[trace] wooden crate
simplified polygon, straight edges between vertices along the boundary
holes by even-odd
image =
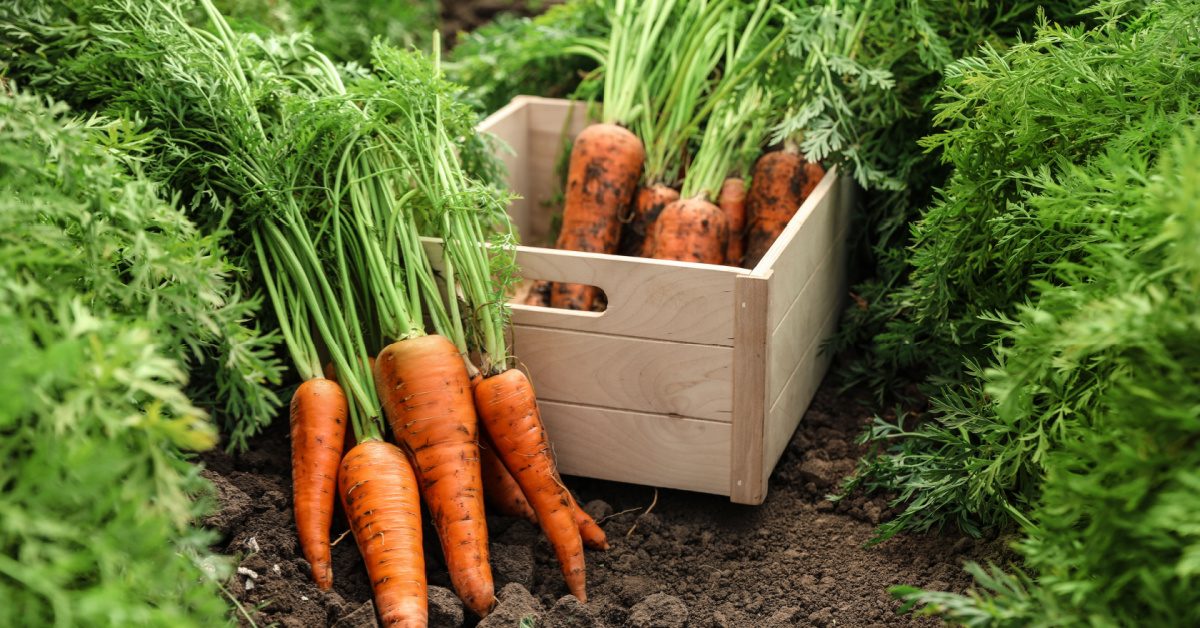
[[[596,285],[608,295],[607,311],[596,313],[513,305],[513,350],[534,383],[547,428],[564,474],[727,495],[736,503],[759,504],[765,499],[768,478],[819,385],[830,361],[819,345],[834,331],[846,294],[845,243],[854,186],[831,169],[754,270],[729,267],[557,250],[535,246],[519,246],[516,260],[527,278]],[[556,188],[554,166],[561,153],[564,135],[572,138],[586,125],[586,105],[563,100],[520,97],[482,122],[479,129],[495,134],[514,151],[503,155],[512,189],[524,198],[513,202],[510,213],[526,244],[544,244],[555,208],[548,203]]]

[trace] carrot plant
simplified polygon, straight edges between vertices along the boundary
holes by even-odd
[[[7,374],[0,386],[0,450],[5,460],[0,479],[0,623],[8,625],[209,625],[222,622],[226,611],[216,583],[228,573],[228,564],[208,553],[211,536],[193,526],[205,507],[192,499],[207,487],[182,452],[206,449],[216,444],[216,431],[208,416],[189,396],[187,362],[218,348],[227,334],[244,343],[253,331],[240,325],[244,314],[217,236],[202,234],[161,188],[136,172],[150,136],[136,121],[74,116],[65,106],[14,89],[11,83],[0,95],[0,178],[6,193],[0,201],[0,353]],[[274,362],[251,344],[239,358],[264,373],[273,373]]]

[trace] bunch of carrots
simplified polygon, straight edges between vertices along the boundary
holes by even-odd
[[[377,45],[371,68],[339,69],[301,38],[281,42],[236,32],[209,0],[197,0],[209,27],[192,26],[190,0],[154,0],[107,6],[95,16],[105,34],[105,85],[79,87],[95,100],[136,98],[158,138],[174,148],[164,159],[180,158],[174,169],[199,198],[215,198],[228,208],[301,380],[290,405],[295,520],[301,547],[318,587],[332,587],[330,536],[336,501],[340,501],[370,577],[380,618],[386,626],[425,626],[427,619],[421,504],[426,506],[442,546],[453,587],[469,609],[484,617],[495,605],[484,504],[485,496],[498,510],[536,521],[554,546],[569,592],[586,601],[584,547],[607,548],[603,531],[582,511],[559,477],[530,380],[515,368],[505,338],[507,292],[515,276],[513,228],[507,216],[508,195],[468,175],[461,157],[474,133],[475,115],[457,100],[458,90],[441,77],[440,59]]]
[[[577,46],[601,61],[596,75],[580,90],[603,95],[602,121],[588,126],[575,138],[570,154],[561,227],[556,248],[599,253],[619,253],[659,259],[755,267],[825,173],[820,164],[806,161],[797,148],[799,137],[781,138],[781,149],[762,153],[775,100],[759,79],[785,41],[785,9],[767,0],[749,3],[726,0],[650,0],[642,3],[618,0],[613,8],[609,40],[582,42]],[[598,291],[594,287],[560,283],[531,293],[525,303],[586,311],[597,308]]]
[[[473,115],[453,99],[454,89],[440,78],[439,61],[383,47],[376,49],[374,75],[350,85],[324,88],[319,109],[321,132],[295,148],[314,162],[308,171],[321,174],[329,213],[323,220],[326,238],[331,237],[336,288],[313,307],[330,313],[339,308],[362,325],[321,332],[334,362],[318,375],[314,352],[301,349],[292,357],[312,375],[296,390],[291,407],[295,517],[304,553],[320,588],[332,586],[329,536],[336,494],[340,499],[373,584],[377,610],[384,625],[424,625],[427,619],[420,504],[425,503],[441,545],[452,584],[467,608],[485,617],[495,604],[484,504],[485,496],[500,513],[524,517],[540,526],[553,546],[569,592],[586,602],[584,547],[607,549],[604,531],[580,508],[559,477],[530,380],[511,364],[505,337],[507,314],[504,296],[514,272],[512,254],[515,239],[506,212],[509,198],[465,174],[454,139],[472,133]],[[311,318],[278,313],[292,338],[304,338]],[[442,273],[432,273],[431,254],[440,255]],[[393,441],[385,441],[381,419],[386,419]],[[361,390],[361,399],[342,390]],[[440,238],[438,246],[421,236]]]

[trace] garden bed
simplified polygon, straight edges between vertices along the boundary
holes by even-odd
[[[658,626],[833,625],[850,626],[934,624],[895,613],[900,605],[885,589],[900,582],[938,590],[963,591],[971,581],[960,565],[964,559],[985,560],[1002,552],[1003,545],[952,535],[899,536],[876,547],[864,548],[877,522],[889,515],[884,499],[855,497],[835,505],[823,499],[853,467],[862,450],[853,441],[870,417],[850,397],[838,396],[828,385],[820,391],[775,470],[766,502],[758,507],[732,505],[726,497],[660,489],[652,512],[644,514],[656,495],[653,488],[569,477],[568,483],[593,513],[611,517],[602,523],[613,545],[609,552],[588,552],[589,601],[584,610],[559,600],[567,593],[547,542],[525,521],[489,517],[494,568],[501,605],[489,625],[508,626],[523,614],[540,614],[539,626],[649,626]],[[274,621],[283,626],[374,625],[373,611],[355,614],[372,596],[352,538],[347,536],[334,547],[334,593],[320,593],[310,581],[308,568],[297,549],[291,506],[286,421],[278,421],[242,455],[206,454],[207,474],[221,490],[221,512],[210,522],[225,535],[218,551],[240,556],[242,568],[229,589],[260,625]],[[426,530],[429,584],[444,587],[449,585],[432,531]],[[455,597],[432,592],[430,603],[432,626],[445,599],[458,609]],[[507,584],[518,581],[534,594],[523,602]],[[338,521],[333,538],[345,531],[345,523]],[[465,626],[477,621],[467,613]]]

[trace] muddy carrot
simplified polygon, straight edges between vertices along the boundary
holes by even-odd
[[[746,243],[746,254],[742,264],[748,269],[756,266],[787,225],[794,214],[823,177],[825,171],[819,164],[808,162],[793,149],[786,149],[765,154],[756,162],[746,205],[749,224]]]
[[[729,236],[729,229],[726,217],[720,208],[701,198],[691,198],[673,202],[664,209],[655,224],[646,257],[722,265],[725,259]]]
[[[622,212],[631,203],[641,171],[645,155],[641,140],[628,130],[616,124],[592,124],[585,128],[575,140],[570,159],[562,224],[556,245],[560,249],[598,253],[615,253],[618,246]],[[575,284],[554,283],[551,290],[550,303],[552,307],[590,311],[596,295],[596,287]]]
[[[553,454],[540,417],[533,388],[523,372],[517,369],[510,369],[485,379],[475,387],[474,393],[481,420],[501,459],[512,474],[536,513],[539,525],[553,546],[569,591],[581,601],[586,601],[583,544],[576,518],[573,499],[559,479]]]
[[[465,605],[480,616],[485,616],[495,604],[494,583],[490,568],[477,431],[478,427],[469,374],[457,347],[443,335],[427,335],[394,342],[378,354],[374,369],[377,389],[381,395],[384,412],[399,443],[413,458],[421,490],[441,542],[452,584]]]
[[[374,594],[375,606],[383,626],[423,628],[427,625],[427,586],[423,553],[420,503],[417,480],[404,453],[391,444],[377,440],[366,440],[347,453],[341,465],[339,480],[342,503],[350,521],[352,532],[365,563]]]
[[[639,255],[646,256],[646,251],[652,247],[651,240],[654,226],[665,207],[679,199],[679,191],[669,186],[661,184],[655,184],[640,189],[635,202],[635,211],[632,223],[642,235],[641,247],[638,252]]]
[[[728,222],[730,232],[726,254],[725,263],[731,265],[740,265],[744,252],[744,235],[746,219],[745,209],[746,189],[744,180],[738,177],[731,177],[726,179],[721,188],[718,199],[718,205],[725,214]]]

